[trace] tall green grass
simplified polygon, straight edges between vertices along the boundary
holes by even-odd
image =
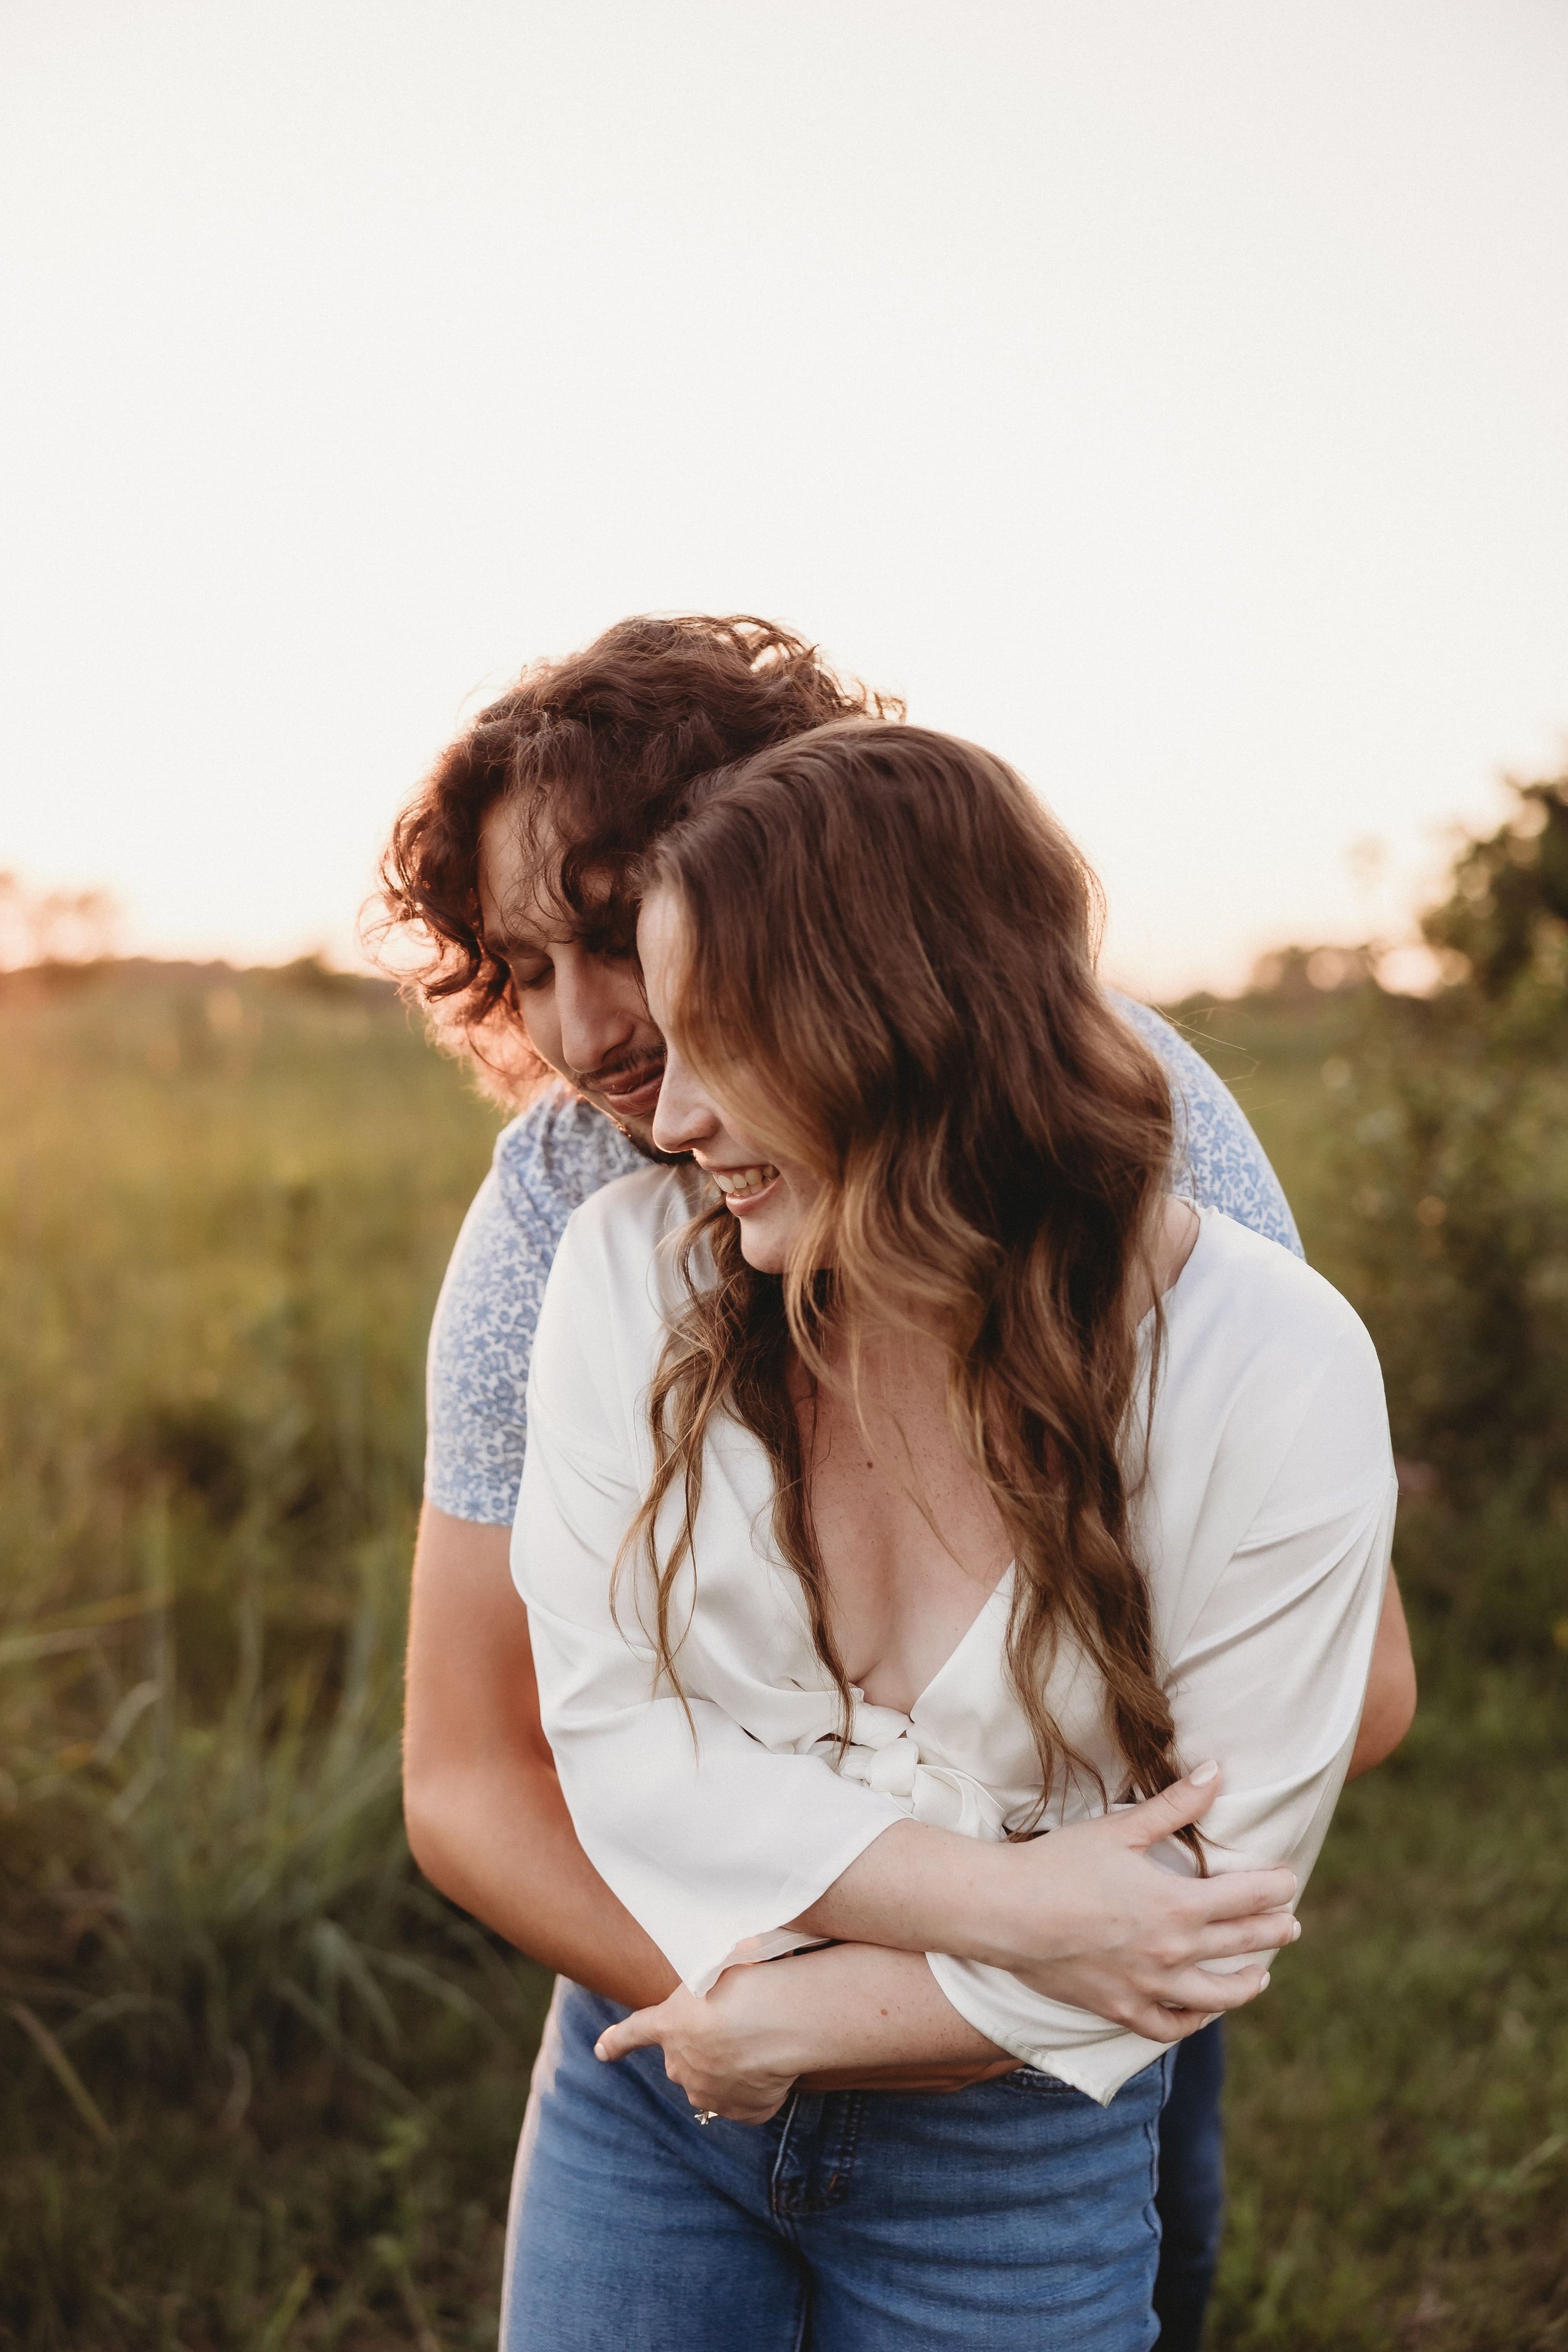
[[[1394,1550],[1421,1669],[1422,1702],[1414,1733],[1389,1764],[1346,1791],[1303,1910],[1308,1934],[1279,1968],[1270,1993],[1230,2025],[1231,2214],[1210,2341],[1222,2352],[1542,2351],[1568,2343],[1568,1884],[1562,1825],[1568,1813],[1568,1500],[1550,1475],[1549,1438],[1568,1429],[1568,1327],[1543,1315],[1568,1208],[1568,1072],[1553,1054],[1511,1069],[1463,1005],[1396,1004],[1363,988],[1296,1001],[1268,995],[1181,1009],[1190,1034],[1240,1097],[1289,1186],[1310,1255],[1362,1308],[1383,1355],[1405,1486]],[[1561,1383],[1555,1422],[1538,1403],[1555,1370]]]
[[[322,980],[131,971],[0,997],[0,1220],[6,1282],[0,1370],[7,1472],[0,1496],[0,2333],[38,2347],[481,2343],[489,2332],[500,2210],[541,2001],[540,1979],[423,1887],[406,1860],[397,1799],[402,1600],[419,1482],[422,1337],[454,1227],[485,1165],[494,1125],[381,992]]]
[[[424,1331],[453,1233],[487,1160],[495,1122],[382,992],[312,974],[237,976],[116,968],[67,988],[0,991],[1,1394],[7,1470],[0,1489],[0,2338],[50,2352],[283,2352],[283,2347],[477,2347],[493,2340],[506,2184],[544,1988],[539,1977],[426,1890],[407,1863],[395,1793],[403,1597],[418,1489]],[[1564,1540],[1552,1496],[1494,1486],[1458,1501],[1440,1478],[1403,1518],[1399,1547],[1427,1685],[1422,1721],[1402,1755],[1347,1796],[1307,1905],[1308,1934],[1232,2034],[1232,2219],[1213,2340],[1222,2352],[1568,2345],[1568,1874],[1562,1864]],[[1310,1246],[1352,1290],[1368,1276],[1343,1205],[1358,1123],[1388,1105],[1361,1011],[1349,997],[1188,1009],[1205,1047],[1244,1097],[1297,1201]],[[1395,1271],[1425,1231],[1371,1221]]]

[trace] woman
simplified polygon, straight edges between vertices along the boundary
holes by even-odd
[[[706,1204],[674,1170],[627,1178],[577,1213],[555,1265],[536,1344],[514,1568],[530,1611],[545,1720],[579,1836],[602,1874],[679,1969],[686,1990],[631,2021],[606,2011],[597,2082],[580,2066],[545,2085],[520,2231],[524,2340],[557,2345],[1068,2346],[1143,2352],[1152,2337],[1152,2144],[1174,2038],[1254,1995],[1295,1926],[1285,1907],[1316,1853],[1353,1743],[1388,1559],[1394,1484],[1376,1360],[1351,1310],[1286,1254],[1166,1195],[1172,1107],[1158,1065],[1108,1006],[1092,973],[1091,884],[1074,851],[1014,775],[981,751],[921,730],[860,723],[821,729],[731,771],[655,854],[639,937],[652,1010],[671,1048],[655,1137],[713,1178]],[[797,2075],[888,2065],[942,2046],[994,2076],[943,2100],[861,2094],[841,2115],[790,2094]],[[1119,1952],[1106,1927],[1107,1845],[1121,1857],[1129,1918],[1157,1877],[1148,1851],[1168,1833],[1164,1949]]]

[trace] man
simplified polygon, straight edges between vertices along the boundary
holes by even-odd
[[[657,2003],[675,1983],[670,1966],[593,1871],[574,1833],[539,1723],[526,1618],[510,1582],[507,1552],[526,1438],[523,1395],[533,1328],[548,1270],[571,1209],[648,1155],[664,1048],[644,1003],[632,949],[637,858],[676,816],[692,778],[808,727],[853,714],[902,716],[900,706],[839,681],[798,637],[756,620],[693,618],[620,624],[581,655],[533,668],[450,748],[398,824],[385,868],[393,919],[422,931],[430,952],[419,983],[437,1023],[506,1097],[537,1097],[504,1134],[456,1248],[431,1337],[427,1483],[411,1603],[405,1779],[407,1832],[416,1861],[439,1889],[551,1969],[629,2007]],[[1217,2246],[1221,2207],[1218,2028],[1184,2042],[1162,2136],[1163,2258],[1156,2300],[1167,2346],[1196,2346]],[[1124,1001],[1122,1010],[1165,1061],[1181,1116],[1180,1187],[1299,1253],[1284,1197],[1239,1108],[1197,1055],[1155,1014]],[[1354,1770],[1381,1759],[1407,1727],[1414,1692],[1396,1593],[1387,1612]]]

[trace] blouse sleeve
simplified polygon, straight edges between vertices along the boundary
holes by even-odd
[[[1195,1615],[1169,1675],[1178,1751],[1192,1763],[1213,1756],[1224,1766],[1224,1787],[1205,1824],[1211,1873],[1287,1864],[1303,1885],[1316,1859],[1344,1778],[1359,1727],[1392,1543],[1395,1490],[1380,1373],[1369,1339],[1357,1324],[1329,1358],[1271,1486]],[[981,2032],[1025,2061],[1106,2101],[1163,2046],[1033,1993],[1004,1971],[938,1955],[930,1963],[949,2000]],[[1169,1847],[1162,1857],[1176,1869],[1188,1866],[1183,1849]],[[1220,1973],[1249,1963],[1223,1960],[1206,1964]]]
[[[512,1547],[513,1579],[527,1603],[543,1723],[575,1830],[593,1864],[694,1992],[705,1992],[731,1961],[768,1957],[815,1940],[783,1927],[814,1902],[901,1812],[893,1801],[840,1775],[818,1757],[777,1751],[756,1740],[719,1704],[660,1688],[653,1651],[638,1625],[629,1566],[624,1600],[611,1598],[616,1563],[641,1495],[639,1458],[613,1381],[615,1324],[601,1309],[580,1236],[568,1232],[539,1320],[529,1393],[529,1443]]]

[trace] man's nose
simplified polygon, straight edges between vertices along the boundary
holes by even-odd
[[[557,952],[555,961],[555,993],[563,1063],[573,1072],[590,1075],[632,1042],[646,1013],[637,982],[628,969],[574,947]]]

